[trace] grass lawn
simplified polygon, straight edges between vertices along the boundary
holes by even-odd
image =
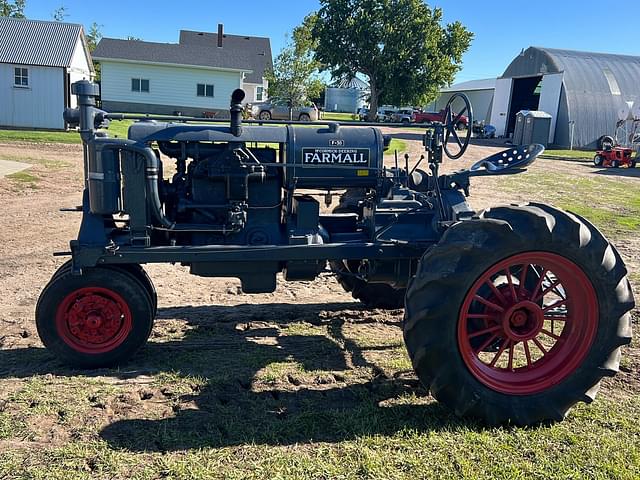
[[[640,235],[640,184],[623,184],[610,176],[604,178],[595,176],[583,177],[577,177],[567,174],[535,172],[529,172],[526,174],[503,178],[501,182],[503,188],[526,198],[534,198],[539,197],[541,192],[545,192],[545,201],[583,216],[593,222],[615,241],[617,239],[623,240],[626,235]]]
[[[552,149],[546,149],[543,155],[546,156],[558,157],[576,159],[587,159],[591,160],[594,155],[593,151],[572,150]]]
[[[396,138],[392,138],[389,148],[386,153],[387,154],[391,154],[393,155],[396,150],[400,153],[406,151],[407,149],[407,143],[404,141]]]
[[[65,131],[43,131],[21,130],[10,130],[0,129],[0,142],[13,142],[18,141],[22,142],[43,143],[57,143],[76,144],[81,143],[80,137],[78,133],[74,131],[67,132]]]
[[[357,115],[349,113],[329,112],[324,112],[322,116],[323,121],[324,120],[347,121],[357,121],[358,119]]]
[[[528,427],[490,427],[459,418],[437,402],[416,382],[402,341],[402,311],[366,310],[345,296],[335,297],[336,284],[323,276],[317,282],[306,282],[289,297],[280,285],[276,296],[241,297],[208,290],[205,296],[190,298],[202,279],[159,276],[152,274],[162,293],[158,317],[149,344],[122,368],[82,371],[61,366],[36,342],[26,345],[36,335],[18,322],[32,322],[32,303],[12,305],[5,321],[0,348],[0,478],[67,479],[299,479],[304,480],[417,479],[640,479],[640,342],[624,348],[620,375],[604,381],[599,395],[592,405],[578,404],[563,423]],[[637,264],[640,233],[640,182],[618,180],[612,176],[572,176],[569,165],[566,173],[532,169],[523,175],[494,177],[495,187],[514,199],[550,202],[589,218]],[[15,254],[7,258],[9,271],[27,260]],[[408,148],[406,142],[395,139],[388,154]],[[629,274],[634,285],[640,284],[640,273],[635,267]],[[637,308],[632,315],[637,333],[640,317]],[[31,182],[28,171],[19,181]]]
[[[0,143],[7,142],[53,143],[74,144],[82,143],[78,131],[48,131],[26,130],[12,130],[0,129]],[[130,121],[114,121],[109,125],[108,132],[111,137],[117,136],[121,138],[126,138],[128,127],[134,122]]]

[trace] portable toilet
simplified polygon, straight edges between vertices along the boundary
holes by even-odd
[[[524,126],[522,135],[522,139],[520,144],[525,145],[536,143],[548,147],[552,116],[546,112],[540,111],[528,111],[524,116]]]
[[[522,141],[523,137],[524,127],[525,121],[525,117],[528,112],[527,110],[521,110],[516,115],[516,119],[512,142],[515,145],[520,145],[524,143]]]

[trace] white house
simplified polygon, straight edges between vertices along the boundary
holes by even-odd
[[[41,129],[64,129],[63,112],[66,107],[74,107],[76,100],[70,91],[71,84],[82,79],[91,79],[94,72],[82,25],[66,23],[19,19],[0,17],[0,127],[36,128]]]
[[[173,44],[103,38],[98,45],[93,56],[101,64],[101,94],[102,106],[106,111],[163,114],[179,113],[186,115],[200,116],[204,114],[215,113],[221,116],[228,113],[230,97],[234,89],[243,88],[247,94],[244,102],[258,102],[266,100],[267,82],[264,77],[267,69],[272,68],[270,40],[266,38],[224,34],[222,25],[218,26],[218,34],[181,30],[179,43]]]

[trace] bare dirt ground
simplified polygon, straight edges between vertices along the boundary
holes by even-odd
[[[57,448],[105,439],[110,448],[131,452],[170,452],[203,447],[225,447],[250,443],[284,445],[318,441],[335,442],[356,437],[360,431],[370,432],[370,412],[362,408],[363,396],[376,399],[389,408],[377,418],[379,434],[415,427],[415,417],[405,414],[406,405],[396,399],[418,392],[410,402],[442,416],[446,415],[418,385],[403,348],[400,328],[402,311],[363,310],[328,274],[313,282],[286,283],[280,279],[276,293],[250,296],[239,293],[239,282],[233,279],[205,279],[189,275],[185,267],[160,264],[146,267],[160,295],[158,318],[148,345],[123,369],[84,373],[63,367],[43,349],[34,326],[34,309],[39,293],[64,258],[52,256],[52,252],[68,250],[68,241],[76,236],[80,215],[58,211],[81,203],[82,149],[75,145],[13,144],[0,144],[0,159],[32,162],[27,179],[0,179],[0,198],[3,213],[0,234],[0,411],[10,415],[5,426],[0,420],[0,452]],[[563,192],[540,191],[532,198],[529,190],[506,185],[504,178],[487,177],[474,180],[470,202],[477,210],[496,204],[533,200],[544,201]],[[598,170],[586,163],[541,159],[529,169],[531,174],[550,175],[560,174],[585,179],[605,177],[619,183],[620,187],[640,185],[638,172]],[[606,382],[605,394],[625,391],[640,394],[637,377],[640,358],[638,345],[626,349],[626,366],[617,378]],[[621,232],[619,247],[631,273],[640,272],[640,237]],[[322,416],[306,417],[300,413],[309,405],[322,412],[334,405],[353,406],[353,410],[326,426]],[[445,161],[445,171],[469,167],[475,161],[501,149],[495,147],[474,145],[463,162]],[[402,134],[413,163],[422,152],[419,135],[408,131]],[[89,462],[84,473],[99,473]],[[638,298],[638,276],[632,277]],[[116,465],[115,471],[128,472],[127,467]]]

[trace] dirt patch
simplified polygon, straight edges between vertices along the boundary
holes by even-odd
[[[68,242],[77,235],[80,214],[59,212],[59,208],[80,205],[82,182],[82,148],[77,145],[0,144],[0,159],[26,159],[37,179],[33,189],[10,179],[0,179],[0,200],[3,205],[3,228],[0,234],[0,399],[6,403],[0,411],[0,449],[18,450],[27,446],[103,440],[111,447],[128,451],[162,452],[195,448],[261,444],[294,445],[298,442],[336,442],[364,435],[447,428],[455,420],[419,387],[404,349],[401,331],[402,311],[368,310],[358,306],[330,275],[322,275],[314,282],[285,283],[280,277],[274,294],[242,295],[236,279],[209,279],[191,276],[185,267],[160,264],[146,267],[159,293],[159,313],[149,344],[123,369],[82,372],[60,366],[40,345],[33,319],[38,294],[64,258],[53,257],[51,252],[68,250]],[[531,200],[546,201],[550,191],[520,192],[506,184],[505,177],[484,177],[473,180],[470,204],[477,210],[496,204]],[[605,392],[626,397],[640,393],[638,343],[626,348],[621,375],[605,382]],[[602,178],[603,174],[586,162],[539,160],[530,169],[531,177],[554,174],[584,178]],[[30,414],[28,396],[64,398],[71,384],[80,390],[75,409]],[[621,232],[616,242],[629,268],[637,295],[640,282],[640,236]],[[499,151],[501,147],[473,145],[464,161],[445,161],[443,171],[467,168],[476,161]],[[423,152],[420,135],[408,130],[400,136],[407,143],[412,165]],[[639,177],[606,174],[623,188],[638,188]],[[42,382],[33,394],[33,378]],[[392,156],[386,156],[386,164],[393,165]]]

